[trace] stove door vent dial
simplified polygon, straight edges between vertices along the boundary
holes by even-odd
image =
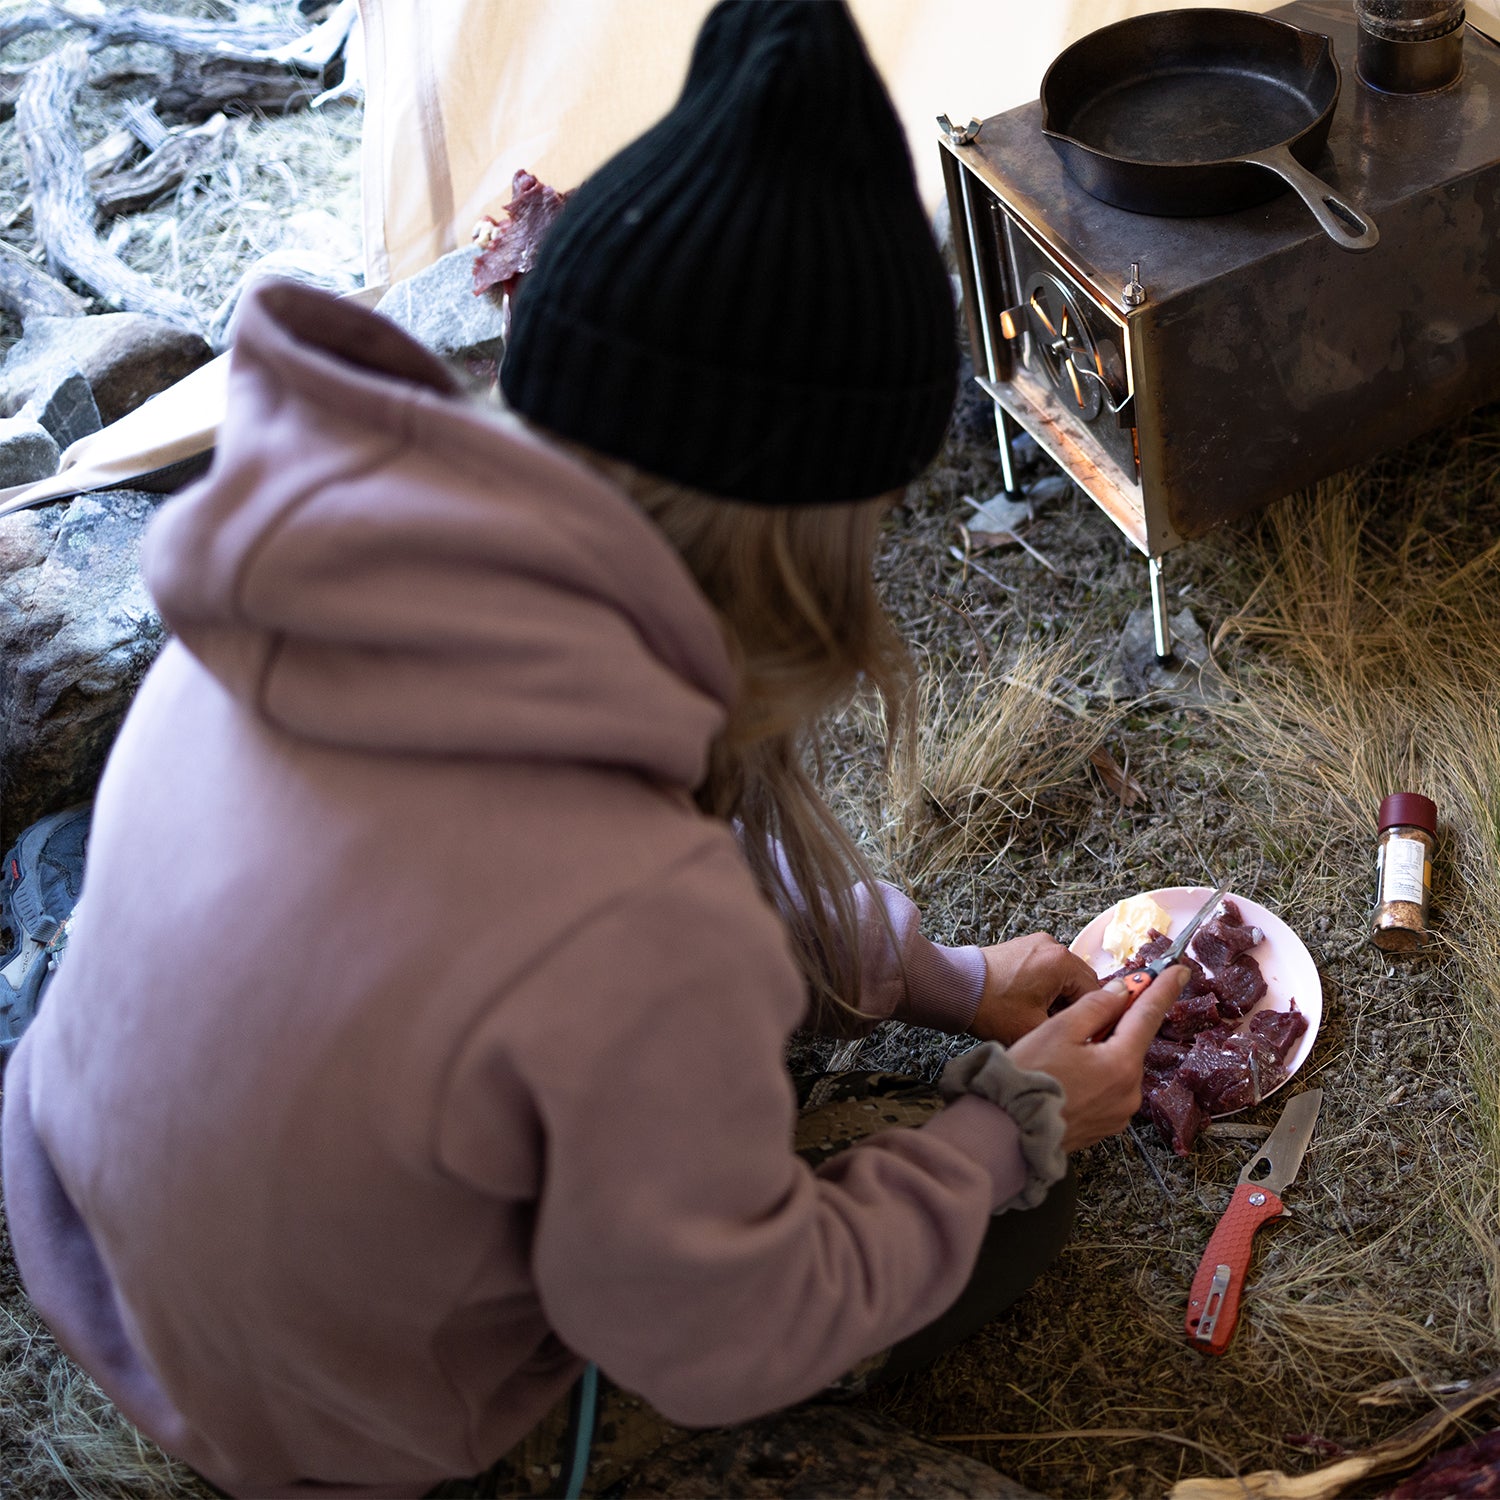
[[[1028,364],[1044,373],[1066,407],[1087,424],[1094,421],[1104,409],[1118,415],[1129,400],[1118,350],[1113,338],[1096,336],[1077,298],[1057,277],[1045,272],[1035,272],[1026,283],[1023,306],[1028,338]]]

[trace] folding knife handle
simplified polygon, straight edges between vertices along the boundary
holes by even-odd
[[[1143,969],[1121,976],[1121,981],[1126,988],[1127,1010],[1153,982],[1156,976],[1147,970]],[[1092,1036],[1091,1041],[1097,1043],[1106,1040],[1112,1033],[1117,1023],[1112,1023]]]
[[[1267,1221],[1284,1214],[1282,1201],[1276,1193],[1251,1181],[1238,1184],[1230,1203],[1213,1231],[1192,1283],[1185,1324],[1189,1345],[1203,1353],[1224,1354],[1235,1330],[1241,1296],[1247,1276],[1255,1232]]]

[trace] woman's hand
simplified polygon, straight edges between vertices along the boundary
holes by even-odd
[[[983,949],[987,969],[984,987],[970,1030],[975,1037],[1009,1046],[1046,1020],[1049,1009],[1060,1000],[1070,1001],[1097,988],[1098,981],[1091,967],[1046,933],[1035,933]]]
[[[1070,1153],[1123,1130],[1141,1105],[1145,1053],[1166,1014],[1185,986],[1191,971],[1175,964],[1158,977],[1131,1006],[1121,980],[1086,994],[1027,1033],[1008,1049],[1012,1059],[1023,1067],[1048,1073],[1061,1084],[1065,1094],[1063,1149]],[[1112,1025],[1114,1029],[1104,1042],[1094,1042],[1089,1039]]]

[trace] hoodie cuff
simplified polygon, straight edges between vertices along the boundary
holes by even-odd
[[[1024,1188],[1001,1208],[1033,1208],[1044,1199],[1049,1188],[1066,1174],[1067,1158],[1062,1148],[1064,1092],[1059,1082],[1048,1073],[1025,1069],[1013,1061],[1001,1045],[989,1040],[950,1060],[941,1074],[940,1091],[946,1099],[957,1100],[966,1095],[977,1095],[1002,1108],[1018,1128],[1020,1148],[1027,1168]]]
[[[986,976],[986,967],[982,949],[977,946],[945,947],[918,935],[912,937],[905,954],[907,987],[904,1004],[897,1011],[902,1020],[954,1034],[968,1034],[978,1008]]]

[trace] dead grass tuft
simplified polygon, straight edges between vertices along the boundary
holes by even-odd
[[[1435,876],[1436,961],[1451,960],[1458,972],[1460,1053],[1476,1103],[1471,1122],[1481,1148],[1474,1156],[1431,1152],[1442,1212],[1484,1255],[1489,1280],[1488,1319],[1492,1337],[1500,1338],[1496,1245],[1500,1196],[1500,612],[1500,543],[1466,559],[1430,528],[1420,498],[1394,526],[1379,494],[1361,499],[1349,477],[1274,508],[1262,533],[1266,572],[1257,596],[1224,627],[1256,649],[1240,699],[1222,711],[1256,738],[1282,785],[1308,798],[1308,812],[1328,827],[1328,849],[1369,848],[1378,801],[1392,790],[1416,790],[1432,796],[1440,810],[1442,840]]]
[[[1088,789],[1088,757],[1108,732],[1116,715],[1109,711],[1090,714],[1066,695],[1083,665],[1076,643],[1023,641],[1012,650],[1002,650],[995,665],[987,660],[961,680],[928,671],[922,675],[914,765],[905,768],[906,796],[897,809],[890,833],[903,875],[916,888],[957,867],[974,879],[985,879],[1004,858],[1018,824],[1056,808],[1060,798],[1075,798]]]

